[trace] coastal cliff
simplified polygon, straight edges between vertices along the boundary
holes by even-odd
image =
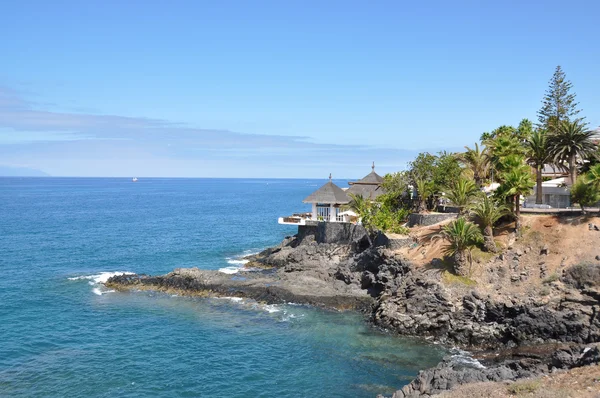
[[[529,231],[518,239],[507,232],[504,237],[506,248],[501,254],[476,259],[472,279],[456,279],[450,275],[435,243],[426,239],[438,226],[430,226],[415,238],[419,243],[390,250],[384,238],[368,235],[361,227],[345,231],[342,243],[325,242],[317,228],[286,239],[280,245],[248,258],[247,270],[233,275],[198,269],[178,269],[164,276],[124,275],[111,278],[106,283],[109,287],[122,290],[148,289],[177,292],[193,295],[246,297],[268,303],[295,302],[330,308],[359,310],[368,314],[374,325],[404,336],[416,336],[469,350],[479,362],[470,367],[447,359],[435,368],[423,371],[415,380],[394,394],[395,398],[431,396],[467,383],[520,379],[546,374],[556,369],[568,369],[600,362],[600,353],[595,343],[600,341],[600,265],[589,249],[600,237],[584,223],[564,224],[555,230],[544,226],[548,219],[530,219]],[[561,229],[576,236],[555,241]]]

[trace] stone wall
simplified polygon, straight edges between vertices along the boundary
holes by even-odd
[[[301,226],[299,226],[297,238],[300,243],[314,241],[321,243],[351,244],[354,242],[362,240],[367,234],[367,231],[363,226],[350,223],[334,222],[317,222],[313,224]]]
[[[412,227],[416,225],[426,226],[436,224],[446,220],[456,218],[458,213],[432,213],[426,214],[412,213],[409,217],[409,227]]]

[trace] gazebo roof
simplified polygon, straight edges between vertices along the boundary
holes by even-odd
[[[385,193],[382,187],[378,184],[372,184],[356,183],[351,186],[346,192],[348,195],[351,194],[358,196],[362,196],[364,198],[373,200]]]
[[[330,177],[328,182],[303,200],[304,203],[313,203],[336,204],[344,204],[349,203],[349,199],[346,192],[332,182]]]
[[[360,180],[355,182],[349,182],[349,185],[363,184],[376,185],[380,185],[385,180],[373,170],[376,168],[373,161],[372,168],[372,172],[367,175]]]

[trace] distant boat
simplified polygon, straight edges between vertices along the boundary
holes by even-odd
[[[132,182],[137,182],[138,180],[138,178],[137,177],[133,177],[132,180]]]

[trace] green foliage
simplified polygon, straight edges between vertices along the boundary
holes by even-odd
[[[586,183],[587,176],[578,180],[572,185],[570,194],[571,196],[571,202],[579,204],[583,212],[585,206],[591,206],[597,203],[600,199],[600,193],[597,185],[593,183]]]
[[[542,280],[542,283],[545,284],[549,284],[555,281],[559,280],[559,275],[556,273],[554,273],[550,275]]]
[[[444,250],[446,255],[453,255],[459,252],[467,250],[482,242],[483,238],[481,232],[478,227],[474,224],[465,220],[462,216],[443,227],[442,230],[438,236],[446,240],[448,244]]]
[[[442,274],[442,282],[447,285],[454,285],[472,287],[477,285],[477,282],[469,278],[463,276],[459,276],[451,273],[445,270]]]
[[[477,188],[473,180],[464,177],[460,177],[453,181],[446,189],[446,196],[453,204],[459,208],[459,213],[463,213],[465,208],[471,204],[480,191]]]
[[[426,152],[425,153],[421,153],[411,162],[409,162],[409,172],[411,180],[414,182],[418,180],[433,180],[435,164],[436,160],[436,156]]]
[[[415,160],[409,163],[410,170],[408,172],[411,183],[416,187],[418,196],[417,209],[420,212],[428,209],[428,205],[433,203],[433,197],[441,187],[445,186],[460,177],[463,171],[460,164],[458,155],[444,151],[434,155],[427,153],[420,153]]]
[[[433,180],[435,187],[439,187],[448,186],[453,181],[459,178],[463,171],[460,164],[458,156],[456,154],[443,151],[438,153],[434,162],[433,176]]]
[[[566,79],[566,75],[558,65],[549,83],[549,87],[544,95],[542,108],[538,112],[538,120],[540,126],[552,134],[556,133],[561,123],[567,121],[581,121],[577,117],[581,109],[577,109],[576,94],[571,92],[572,87],[572,83]]]
[[[526,119],[522,119],[515,133],[517,139],[523,142],[527,141],[532,135],[534,131],[533,123],[528,119],[524,118]]]
[[[600,163],[594,165],[590,167],[589,171],[585,174],[584,179],[585,183],[589,185],[591,185],[597,189],[597,190],[600,189]]]
[[[373,204],[370,200],[366,199],[361,195],[350,194],[348,195],[351,200],[347,205],[343,206],[343,209],[349,209],[356,213],[360,219],[365,228],[370,229],[373,212]]]
[[[393,210],[398,210],[404,208],[410,208],[412,204],[411,189],[409,189],[410,179],[408,172],[399,172],[391,174],[385,174],[382,186],[383,189],[386,193],[377,198],[379,202]]]
[[[406,221],[410,212],[405,209],[394,211],[385,206],[380,206],[374,213],[372,219],[372,225],[378,229],[387,232],[399,234],[408,234],[409,229],[403,225]]]
[[[471,206],[470,210],[472,215],[476,217],[480,221],[482,228],[492,227],[503,216],[510,214],[510,209],[504,204],[500,203],[492,198],[484,195],[481,199]]]
[[[516,382],[508,386],[507,389],[508,393],[519,396],[525,395],[529,395],[536,392],[540,388],[541,384],[539,380],[533,380],[531,381],[526,381]]]
[[[479,144],[475,143],[474,150],[465,145],[466,151],[458,156],[462,163],[472,171],[475,182],[478,187],[482,187],[483,180],[487,177],[490,166],[490,157],[487,148],[480,149]]]
[[[362,225],[369,230],[378,229],[385,232],[389,232],[401,234],[407,234],[409,229],[403,226],[407,219],[409,214],[408,210],[403,208],[395,209],[382,203],[374,202],[364,198],[360,195],[349,194],[351,200],[344,208],[353,210],[360,218]]]
[[[529,167],[525,163],[524,157],[514,156],[508,156],[504,161],[505,168],[500,175],[503,182],[501,185],[502,191],[507,196],[523,195],[524,196],[530,194],[535,183]]]
[[[577,121],[570,122],[568,121],[563,121],[558,126],[554,133],[548,137],[548,150],[553,163],[560,166],[568,163],[571,180],[574,184],[577,176],[576,161],[577,157],[581,158],[585,158],[595,155],[596,147],[592,140],[593,132],[586,129],[586,126]]]

